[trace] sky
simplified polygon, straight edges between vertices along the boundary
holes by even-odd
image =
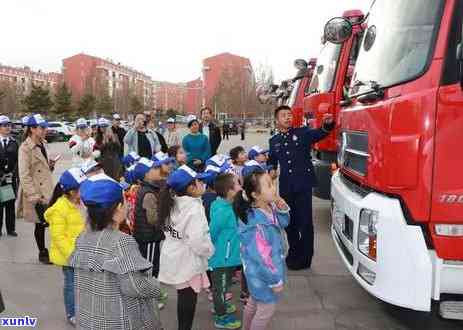
[[[293,61],[298,58],[316,57],[320,49],[320,40],[325,22],[332,17],[341,16],[344,10],[357,9],[368,10],[371,0],[246,0],[124,0],[1,0],[0,29],[2,33],[0,48],[0,63],[13,66],[30,66],[33,70],[52,71],[61,71],[62,59],[82,52],[104,58],[109,58],[148,74],[155,80],[182,82],[192,80],[201,76],[202,59],[224,52],[228,52],[249,58],[254,68],[264,65],[272,67],[276,80],[291,78],[295,72]]]

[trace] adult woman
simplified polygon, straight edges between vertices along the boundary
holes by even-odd
[[[89,178],[81,184],[80,189],[81,200],[87,207],[89,229],[80,235],[77,240],[75,249],[69,261],[69,266],[73,267],[75,272],[76,314],[77,328],[82,329],[128,329],[135,330],[162,329],[154,299],[160,297],[159,285],[156,279],[151,276],[151,265],[139,252],[137,243],[133,237],[118,230],[119,225],[126,219],[126,208],[123,203],[123,190],[119,184],[104,174],[99,174]]]
[[[45,229],[47,225],[43,216],[45,209],[49,202],[53,188],[52,173],[56,160],[49,159],[45,137],[48,124],[40,114],[29,116],[26,124],[25,141],[20,145],[18,156],[18,168],[20,184],[18,194],[18,208],[17,213],[18,217],[23,217],[25,221],[35,223],[35,229],[34,234],[37,246],[39,250],[39,262],[46,264],[50,264],[48,251],[45,247]]]
[[[109,176],[115,180],[119,181],[123,174],[123,170],[122,163],[120,157],[122,150],[117,136],[113,132],[110,126],[110,121],[104,118],[100,118],[98,122],[99,125],[95,143],[95,149],[99,150],[100,154],[97,158],[97,160],[102,166],[105,173]]]
[[[205,162],[211,155],[211,150],[209,141],[206,135],[200,132],[200,125],[198,120],[194,116],[190,116],[188,123],[188,128],[190,129],[190,133],[186,135],[183,139],[182,144],[183,148],[187,154],[187,164],[191,167],[195,168],[196,170],[200,170],[202,166]]]

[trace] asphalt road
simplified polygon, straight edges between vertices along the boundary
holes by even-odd
[[[308,271],[289,272],[289,281],[275,315],[271,329],[276,330],[307,329],[427,329],[431,330],[462,329],[463,323],[439,319],[435,311],[428,313],[415,312],[386,304],[371,296],[359,286],[345,269],[329,234],[330,219],[328,203],[314,198],[314,218],[316,234],[316,250],[312,269]],[[38,329],[55,330],[70,329],[65,320],[62,294],[63,276],[60,267],[42,265],[38,263],[32,225],[18,219],[17,224],[18,238],[2,236],[0,240],[0,289],[4,297],[7,309],[0,317],[29,316],[38,318]],[[210,306],[205,294],[200,294],[195,322],[195,329],[207,330],[214,329],[211,319]],[[240,144],[246,147],[250,147],[255,144],[266,145],[268,136],[263,134],[249,134],[244,142],[236,136],[232,136],[230,141],[224,141],[221,147],[222,152],[228,151],[231,147]],[[176,330],[176,298],[174,290],[169,289],[169,302],[160,315],[167,330]],[[55,177],[70,166],[70,158],[64,143],[53,143],[51,152],[64,154],[56,170]],[[232,289],[235,294],[234,301],[238,296],[238,285]]]

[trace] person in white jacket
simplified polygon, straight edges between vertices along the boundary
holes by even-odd
[[[76,123],[76,134],[72,136],[69,142],[69,147],[71,151],[72,155],[72,161],[73,167],[80,167],[89,160],[94,157],[93,151],[94,151],[95,140],[90,136],[89,128],[87,122],[86,118],[79,118]]]
[[[201,180],[205,179],[211,175],[210,173],[197,173],[184,164],[171,174],[167,179],[166,186],[161,192],[160,196],[159,223],[160,228],[164,228],[166,237],[161,250],[160,263],[159,281],[175,287],[178,295],[177,308],[178,330],[190,330],[193,323],[198,293],[203,289],[209,288],[210,284],[206,272],[208,268],[208,259],[214,254],[214,247],[211,241],[209,230],[204,208],[202,204],[201,197],[205,191],[205,185]]]

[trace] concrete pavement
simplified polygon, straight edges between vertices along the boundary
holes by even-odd
[[[329,232],[330,219],[329,212],[329,203],[314,199],[314,215],[316,235],[316,253],[311,271],[289,272],[289,281],[271,327],[272,330],[313,329],[370,329],[427,329],[432,330],[463,329],[463,323],[441,320],[435,313],[419,313],[395,307],[382,302],[371,296],[359,286],[345,269],[332,241]],[[38,317],[38,329],[54,330],[70,329],[65,320],[62,294],[63,278],[60,267],[39,265],[33,234],[33,225],[17,220],[18,239],[4,236],[0,237],[0,289],[4,297],[7,309],[0,317],[13,316],[25,316]],[[205,294],[201,294],[196,312],[195,329],[205,330],[214,329],[210,311],[210,305]],[[168,303],[161,316],[166,329],[176,330],[176,296],[174,290],[168,289],[170,295]],[[249,147],[255,144],[265,145],[268,135],[249,134],[243,144],[236,135],[229,141],[224,141],[221,150],[228,150],[233,146],[240,144]],[[53,151],[62,152],[64,156],[56,174],[61,173],[70,163],[70,157],[64,154],[67,148],[62,144],[52,144]],[[233,289],[235,299],[239,296],[237,285]]]

